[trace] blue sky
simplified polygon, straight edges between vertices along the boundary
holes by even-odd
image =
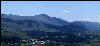
[[[4,14],[11,14],[23,16],[32,16],[42,14],[46,14],[52,17],[54,17],[61,18],[68,21],[77,21],[75,20],[82,21],[89,21],[96,22],[100,22],[100,1],[1,1],[1,13]]]

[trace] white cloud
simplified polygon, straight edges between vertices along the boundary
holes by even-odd
[[[65,13],[69,13],[71,11],[67,10],[62,11]]]
[[[100,18],[100,16],[98,16],[96,17]]]
[[[100,21],[100,19],[97,19],[97,21]]]
[[[90,21],[90,18],[82,18],[82,21]]]
[[[100,21],[100,16],[97,16],[98,20],[97,18],[97,21]]]

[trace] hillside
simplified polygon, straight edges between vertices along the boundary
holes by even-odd
[[[53,17],[53,18],[46,15],[40,15],[32,16],[34,19],[34,17],[38,19],[35,20],[23,18],[25,17],[26,17],[26,16],[10,15],[12,16],[4,14],[1,17],[1,42],[5,44],[2,44],[6,46],[9,45],[5,43],[9,43],[12,44],[16,43],[20,45],[21,44],[27,44],[21,40],[27,40],[25,41],[31,42],[30,39],[35,39],[39,41],[43,41],[47,42],[49,39],[49,43],[45,43],[49,46],[59,46],[63,44],[63,45],[68,46],[78,46],[82,44],[80,43],[83,43],[87,45],[89,44],[90,46],[91,42],[92,41],[94,40],[94,44],[95,42],[100,43],[100,42],[98,42],[100,38],[100,30],[99,23],[89,22],[80,21],[72,22],[66,22],[68,23],[64,25],[63,23],[59,23],[60,22],[65,22],[61,19],[60,19]],[[51,22],[49,23],[44,22],[47,21],[48,19],[48,22]],[[93,28],[89,28],[90,25]],[[54,23],[58,23],[58,24],[57,25]],[[30,18],[30,16],[27,16],[28,17]],[[99,45],[98,43],[97,45]],[[40,18],[42,19],[39,19]],[[54,20],[56,21],[53,21]]]

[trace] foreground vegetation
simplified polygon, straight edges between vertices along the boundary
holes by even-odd
[[[1,46],[100,46],[100,30],[89,30],[84,27],[85,26],[71,24],[62,26],[56,25],[52,25],[39,22],[26,20],[14,20],[7,18],[2,18],[1,23]],[[43,41],[45,43],[39,43]],[[37,41],[36,44],[33,42]]]

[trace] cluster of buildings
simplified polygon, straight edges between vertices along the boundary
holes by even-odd
[[[31,44],[35,45],[39,44],[37,45],[44,45],[46,43],[43,41],[35,41],[31,42],[27,42],[27,44]]]

